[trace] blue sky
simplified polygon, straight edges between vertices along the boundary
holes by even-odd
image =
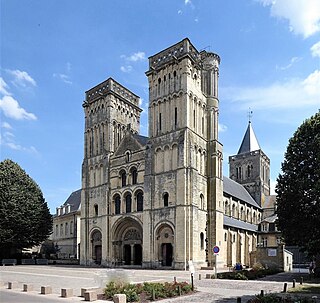
[[[147,135],[148,84],[145,72],[148,68],[148,57],[187,37],[198,50],[206,49],[219,54],[221,58],[220,75],[220,127],[219,138],[224,147],[224,175],[228,175],[228,157],[237,153],[248,123],[248,108],[253,111],[252,124],[261,147],[271,160],[271,182],[273,186],[280,170],[288,140],[302,122],[320,109],[320,0],[153,0],[121,1],[94,0],[90,1],[74,0],[63,1],[53,0],[1,0],[1,59],[0,98],[1,135],[0,140],[1,160],[9,158],[18,163],[40,186],[52,212],[65,201],[71,192],[81,187],[81,166],[83,158],[83,144],[84,116],[82,106],[85,91],[106,79],[112,77],[141,97],[141,105],[144,110],[141,117],[141,134]]]

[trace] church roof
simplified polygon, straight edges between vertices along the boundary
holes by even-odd
[[[134,134],[133,137],[143,146],[145,146],[146,145],[148,140],[149,140],[149,137],[141,136],[143,135]]]
[[[258,226],[254,224],[249,223],[233,218],[226,215],[224,215],[223,225],[233,227],[245,230],[253,231],[257,231],[258,230]]]
[[[225,176],[224,175],[223,182],[223,192],[227,194],[253,206],[260,209],[261,208],[252,197],[244,187],[240,184],[236,182]]]
[[[259,150],[261,149],[257,139],[254,132],[250,120],[245,134],[241,144],[240,148],[238,152],[238,156],[240,154],[254,151]]]
[[[78,190],[73,192],[72,192],[66,201],[63,205],[63,206],[67,206],[69,203],[71,206],[70,212],[80,211],[81,197],[81,189]]]

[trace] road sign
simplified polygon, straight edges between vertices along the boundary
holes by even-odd
[[[220,249],[218,246],[214,246],[213,249],[213,253],[216,255],[219,253]]]

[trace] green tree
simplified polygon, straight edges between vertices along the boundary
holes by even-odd
[[[278,176],[276,189],[277,197],[277,204],[278,226],[282,232],[287,244],[292,245],[297,245],[304,249],[311,255],[317,255],[320,251],[320,111],[304,122],[297,130],[289,141],[282,168],[282,173]]]
[[[48,238],[52,231],[52,217],[49,211],[47,204],[39,187],[29,175],[16,163],[10,160],[5,160],[0,163],[0,250],[3,256],[8,256],[18,249],[29,248],[39,244]]]

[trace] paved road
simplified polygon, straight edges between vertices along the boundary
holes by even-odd
[[[0,298],[2,303],[7,302],[42,302],[80,302],[84,299],[79,297],[81,288],[96,287],[102,287],[111,279],[116,278],[130,282],[138,282],[151,281],[158,282],[171,281],[176,277],[177,281],[190,281],[190,275],[188,271],[140,270],[133,270],[93,268],[85,268],[78,266],[63,266],[21,265],[19,266],[4,266],[0,267]],[[237,297],[242,297],[244,303],[248,297],[258,294],[263,289],[265,293],[274,292],[282,292],[284,281],[292,282],[292,276],[287,274],[281,274],[280,281],[244,281],[222,280],[213,280],[205,279],[205,275],[208,273],[212,274],[212,271],[197,271],[194,276],[195,287],[199,291],[195,294],[190,296],[163,300],[162,303],[175,302],[198,302],[223,302],[227,300],[235,302]],[[75,296],[70,299],[60,298],[61,288],[72,288]],[[51,285],[53,290],[53,295],[40,295],[40,288],[45,285]],[[34,291],[26,293],[22,291],[22,285],[27,283],[33,284]],[[13,290],[6,289],[9,282],[18,282],[18,288]],[[199,280],[199,274],[201,274],[201,280]],[[95,302],[107,302],[101,300]]]

